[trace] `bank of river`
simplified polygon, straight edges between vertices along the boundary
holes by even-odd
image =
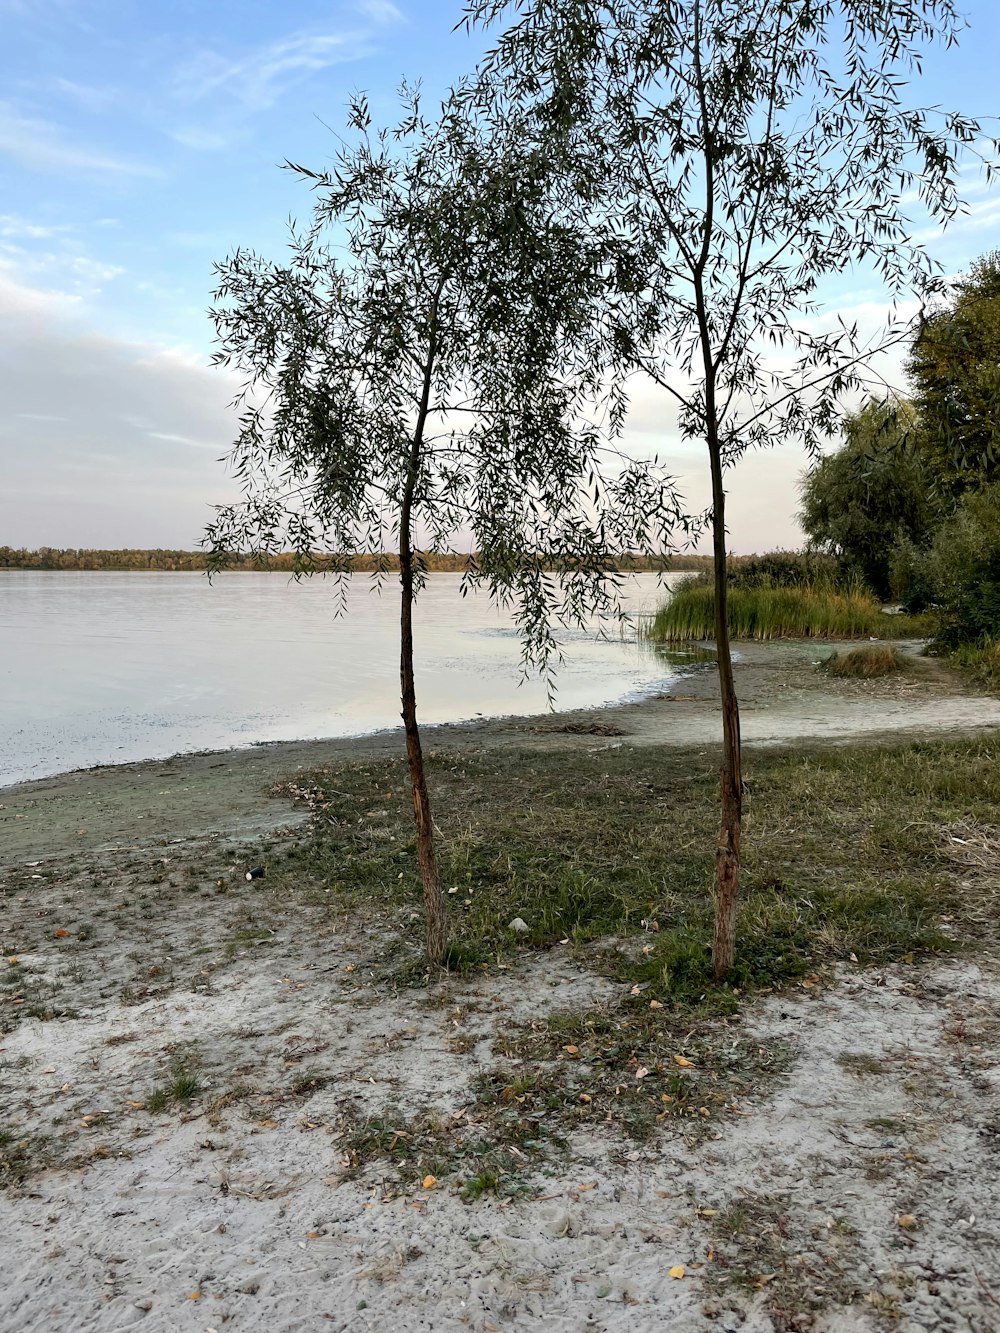
[[[270,787],[283,776],[323,764],[401,755],[401,732],[391,730],[360,737],[267,744],[77,771],[0,789],[0,866],[67,851],[185,839],[216,831],[240,840],[297,817],[290,806],[269,796]],[[968,693],[963,678],[934,661],[915,659],[913,672],[876,681],[833,680],[815,666],[835,645],[808,643],[739,644],[736,672],[742,707],[742,733],[747,745],[771,745],[809,740],[838,743],[904,736],[945,737],[1000,727],[1000,699]],[[707,659],[679,669],[668,688],[657,695],[619,706],[505,717],[424,728],[427,751],[454,754],[491,749],[589,750],[626,745],[716,746],[722,729],[714,664]]]

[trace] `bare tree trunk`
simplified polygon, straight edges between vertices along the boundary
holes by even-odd
[[[717,982],[724,979],[734,961],[737,906],[740,883],[740,854],[742,811],[742,782],[739,707],[734,683],[728,621],[728,579],[725,522],[725,497],[719,441],[715,432],[710,430],[709,448],[712,480],[716,642],[723,721],[724,757],[721,772],[721,827],[716,851],[715,916],[713,947],[713,973]]]
[[[437,344],[436,329],[437,309],[443,283],[438,289],[431,304],[429,345],[423,373],[422,395],[409,453],[400,514],[399,554],[401,591],[400,654],[401,703],[414,814],[417,855],[423,889],[427,960],[432,968],[443,968],[448,942],[448,925],[446,903],[440,887],[435,848],[433,826],[416,706],[413,651],[414,558],[412,524],[412,510],[419,474],[424,431],[429,409]]]
[[[443,966],[447,946],[448,928],[445,900],[440,888],[434,842],[433,826],[417,717],[413,659],[412,615],[413,601],[413,554],[410,536],[401,531],[400,545],[401,617],[401,652],[400,665],[402,713],[414,814],[417,856],[423,888],[426,934],[426,951],[429,964],[436,968]]]

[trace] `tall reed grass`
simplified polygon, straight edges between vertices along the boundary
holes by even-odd
[[[740,586],[730,588],[728,601],[730,634],[737,639],[768,640],[778,638],[850,639],[863,637],[896,638],[919,637],[927,632],[927,622],[919,617],[885,615],[874,595],[857,589],[839,593],[828,587]],[[694,582],[681,585],[656,615],[649,629],[649,638],[664,642],[715,638],[715,588]]]

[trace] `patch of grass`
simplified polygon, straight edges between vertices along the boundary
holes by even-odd
[[[175,1105],[190,1102],[202,1092],[202,1084],[197,1072],[198,1056],[195,1048],[189,1045],[171,1053],[168,1066],[168,1081],[152,1090],[144,1099],[145,1110],[157,1115]]]
[[[948,654],[948,659],[951,663],[967,673],[974,682],[992,694],[1000,694],[1000,638],[994,638],[979,643],[962,645],[956,648]]]
[[[875,596],[863,591],[841,591],[819,586],[737,586],[730,588],[727,601],[730,631],[735,639],[764,640],[779,638],[849,639],[875,635],[881,638],[921,637],[929,632],[929,623],[925,618],[883,613]],[[659,641],[705,640],[715,638],[714,587],[692,583],[680,586],[654,618],[648,632],[651,639]]]
[[[718,824],[718,755],[710,748],[698,752],[650,748],[573,753],[572,781],[560,751],[487,753],[429,760],[440,868],[452,922],[453,966],[496,966],[526,949],[547,949],[563,940],[623,984],[650,983],[646,996],[676,1010],[730,1012],[747,991],[789,984],[837,962],[879,964],[958,948],[955,935],[987,932],[991,918],[981,905],[976,924],[965,908],[967,872],[957,873],[948,829],[992,826],[1000,800],[1000,743],[985,739],[834,748],[748,750],[744,758],[747,793],[737,963],[726,987],[715,987],[710,975],[711,895]],[[268,868],[267,890],[284,909],[297,900],[337,913],[358,912],[398,942],[387,965],[402,982],[408,962],[415,985],[425,976],[416,950],[421,893],[412,847],[411,810],[402,761],[370,763],[320,771],[305,779],[314,813],[309,835]],[[986,867],[976,881],[980,905],[989,883],[1000,883],[1000,870]],[[520,937],[507,927],[519,915],[529,927]],[[376,810],[380,837],[370,836]]]
[[[559,1136],[543,1123],[545,1117],[511,1099],[495,1099],[495,1080],[486,1077],[478,1086],[474,1103],[452,1117],[425,1111],[409,1117],[392,1108],[361,1121],[344,1121],[339,1128],[338,1141],[342,1167],[353,1176],[375,1161],[389,1161],[403,1184],[411,1186],[432,1177],[436,1181],[454,1180],[461,1196],[469,1202],[487,1193],[514,1198],[528,1189],[523,1177],[527,1168],[539,1165],[546,1155],[562,1146]]]
[[[823,668],[835,678],[874,679],[900,672],[905,669],[905,659],[893,645],[880,643],[865,645],[843,653],[835,652],[824,661]]]
[[[651,1004],[646,990],[609,1007],[587,1011],[562,1011],[507,1032],[500,1042],[500,1054],[522,1066],[500,1067],[483,1076],[479,1086],[499,1105],[516,1105],[543,1116],[550,1127],[558,1124],[566,1130],[582,1126],[613,1125],[627,1137],[642,1143],[664,1122],[696,1138],[715,1132],[720,1119],[737,1110],[744,1097],[762,1097],[791,1064],[790,1050],[778,1042],[764,1048],[734,1031],[730,1024],[705,1016],[692,1027],[691,1015],[675,1016],[658,1003]]]

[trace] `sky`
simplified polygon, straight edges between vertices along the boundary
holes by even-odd
[[[280,165],[287,158],[321,170],[330,161],[350,93],[366,90],[376,121],[392,120],[400,81],[421,80],[430,101],[472,68],[489,38],[452,30],[461,16],[458,0],[286,0],[0,0],[0,545],[75,547],[195,547],[216,504],[234,495],[221,460],[234,436],[233,381],[210,366],[212,265],[240,245],[280,258],[290,215],[305,216],[309,195]],[[736,552],[797,547],[803,540],[795,519],[804,456],[792,448],[778,447],[749,456],[729,475],[731,542]],[[930,54],[913,97],[987,119],[1000,111],[995,76],[1000,48],[1000,9],[993,0],[967,0],[961,8],[972,26],[959,47]],[[627,439],[638,451],[658,450],[676,470],[693,511],[707,504],[707,470],[699,449],[678,439],[667,403],[647,388],[638,388]],[[921,237],[951,274],[1000,244],[1000,190],[968,173],[968,211],[945,233]],[[873,322],[886,299],[869,277],[849,272],[826,286],[831,311]],[[885,369],[903,385],[898,355]]]

